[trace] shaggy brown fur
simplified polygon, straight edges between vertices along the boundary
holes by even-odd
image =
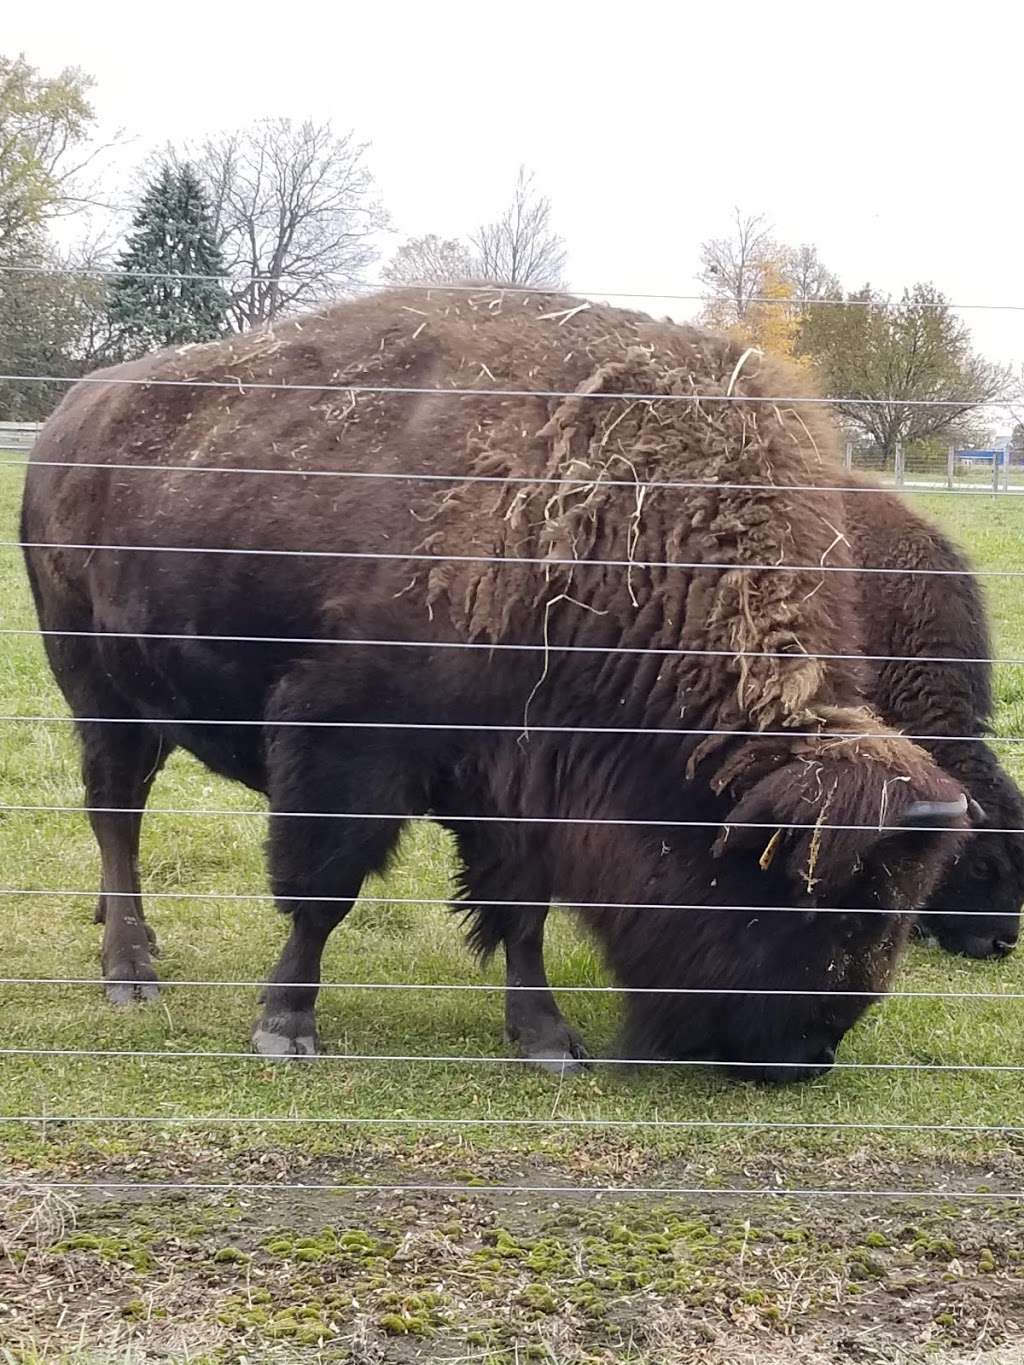
[[[739,991],[727,998],[631,997],[633,1044],[684,1055],[756,1060],[765,1075],[809,1074],[827,1062],[864,1000],[742,996],[747,988],[883,990],[903,938],[901,925],[885,915],[813,915],[816,905],[910,911],[927,899],[956,847],[955,835],[893,829],[918,802],[954,802],[960,791],[921,748],[890,732],[862,701],[864,674],[846,655],[861,632],[856,578],[814,568],[852,563],[835,478],[833,435],[822,409],[800,404],[795,376],[704,333],[562,298],[405,292],[338,306],[267,332],[156,356],[107,374],[144,384],[76,387],[38,440],[25,496],[25,540],[432,554],[439,562],[27,550],[27,562],[43,627],[104,632],[102,639],[47,638],[55,672],[75,712],[158,718],[159,727],[81,725],[89,804],[141,806],[162,756],[181,743],[215,769],[270,794],[272,879],[293,930],[268,992],[256,1044],[271,1052],[314,1048],[313,992],[283,983],[316,978],[323,943],[362,881],[394,848],[401,821],[285,818],[294,812],[432,813],[457,834],[478,947],[506,944],[510,984],[543,984],[542,912],[519,902],[629,902],[806,907],[800,914],[587,910],[586,917],[625,984]],[[116,999],[152,981],[136,875],[137,819],[95,815],[103,862],[104,963]],[[508,1027],[530,1056],[564,1056],[576,1048],[552,998],[542,991],[509,995]],[[542,727],[583,725],[653,729],[836,730],[883,738],[550,735]],[[432,642],[428,649],[115,638],[113,632]],[[282,719],[517,726],[522,733],[281,727]],[[158,465],[156,472],[44,467],[57,460]],[[440,395],[329,391],[320,385],[440,388]],[[191,720],[263,716],[265,731],[192,725]],[[451,395],[452,390],[554,390],[569,397]],[[443,648],[465,644],[545,644],[543,653]],[[380,481],[380,473],[454,475],[456,482]],[[540,564],[469,563],[455,556],[536,558]],[[201,467],[268,467],[267,475],[198,472]],[[620,824],[536,824],[536,817]],[[341,469],[369,478],[301,477]],[[498,817],[499,823],[460,822],[458,814]]]
[[[857,563],[891,569],[953,571],[952,576],[919,574],[864,575],[859,581],[863,601],[864,653],[876,656],[903,656],[870,665],[869,694],[885,721],[909,733],[937,738],[921,742],[948,773],[955,777],[985,810],[980,829],[1024,829],[1024,799],[987,744],[944,740],[940,736],[983,736],[989,732],[993,709],[991,665],[975,662],[932,664],[916,660],[931,657],[971,660],[991,659],[993,648],[981,593],[965,556],[933,525],[870,478],[851,474],[852,492],[844,498],[846,530]],[[987,833],[967,843],[928,902],[928,909],[947,913],[920,916],[920,923],[948,949],[977,957],[1001,956],[1016,944],[1024,889],[1024,834]]]

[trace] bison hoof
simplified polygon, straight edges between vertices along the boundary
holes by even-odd
[[[587,1051],[579,1037],[561,1020],[551,1022],[550,1028],[508,1030],[509,1040],[516,1044],[522,1057],[544,1071],[561,1076],[582,1073],[586,1068]]]
[[[115,963],[104,971],[106,995],[110,1003],[117,1006],[126,1006],[142,1001],[156,1001],[159,995],[158,979],[151,962],[147,959],[136,957]]]
[[[269,1058],[310,1057],[318,1055],[320,1048],[314,1017],[311,1013],[284,1013],[261,1018],[254,1031],[252,1041],[256,1052]]]
[[[549,1073],[561,1076],[582,1074],[586,1069],[586,1054],[581,1051],[569,1054],[567,1053],[560,1056],[538,1056],[531,1054],[524,1054],[533,1065]]]

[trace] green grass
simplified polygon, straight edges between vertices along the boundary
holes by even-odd
[[[1018,1074],[837,1071],[820,1083],[768,1092],[695,1069],[652,1069],[631,1078],[605,1066],[564,1084],[517,1064],[362,1064],[339,1062],[274,1066],[255,1060],[100,1059],[0,1057],[0,1109],[4,1114],[306,1117],[380,1119],[424,1117],[867,1123],[1024,1123],[1024,1095]],[[0,988],[0,1015],[6,1047],[186,1051],[245,1050],[256,1007],[257,988],[166,987],[158,1004],[120,1012],[108,1006],[97,986],[8,985]],[[251,794],[218,779],[179,752],[158,780],[153,804],[170,807],[231,807],[254,817],[225,819],[154,816],[145,822],[142,855],[144,886],[187,892],[265,892],[260,804]],[[800,1159],[861,1148],[919,1156],[940,1151],[994,1151],[996,1142],[945,1142],[932,1134],[784,1133],[666,1130],[653,1127],[599,1135],[546,1130],[466,1129],[476,1151],[499,1154],[538,1148],[553,1158],[588,1152],[607,1171],[666,1157],[778,1153]],[[501,1039],[501,994],[442,990],[424,991],[324,990],[319,1011],[324,1044],[332,1052],[510,1056]],[[848,1062],[1024,1063],[1022,1002],[893,999],[873,1011],[847,1038],[839,1060]],[[359,906],[327,946],[324,979],[350,982],[499,983],[496,968],[481,975],[461,944],[457,921],[439,908],[392,903]],[[285,927],[266,900],[233,903],[152,899],[148,910],[164,951],[158,965],[163,980],[262,978],[276,957]],[[99,930],[92,923],[93,899],[3,897],[2,974],[8,977],[97,977]],[[98,860],[87,822],[77,814],[6,813],[0,814],[1,881],[5,887],[88,889],[97,885]],[[68,724],[5,724],[0,751],[0,800],[6,803],[81,804],[76,750]],[[1024,499],[924,495],[915,500],[970,549],[979,568],[1021,567]],[[50,1123],[0,1126],[0,1137],[10,1160],[53,1170],[72,1161],[112,1159],[139,1146],[139,1130],[127,1126]],[[294,1142],[331,1154],[376,1147],[398,1157],[414,1148],[414,1130],[280,1126],[219,1130],[222,1148],[241,1153]],[[898,990],[1024,991],[1024,953],[1006,963],[979,965],[915,946],[897,983]],[[5,637],[0,654],[0,714],[65,714],[36,637]],[[418,826],[406,840],[398,865],[373,895],[443,897],[450,890],[450,848],[438,830]],[[551,932],[550,969],[555,985],[603,985],[606,979],[590,947],[563,921]],[[1015,579],[986,581],[999,653],[1024,658],[1024,616]],[[563,1007],[597,1054],[611,1045],[617,1023],[614,994],[564,995]],[[31,628],[35,624],[19,554],[5,550],[0,559],[0,625]],[[998,730],[1024,735],[1024,669],[1001,669]],[[0,539],[15,538],[20,478],[0,470]],[[146,1152],[187,1151],[188,1135],[170,1127],[146,1131]],[[1018,778],[1024,777],[1018,746],[1005,746]],[[452,1155],[452,1134],[438,1150]]]

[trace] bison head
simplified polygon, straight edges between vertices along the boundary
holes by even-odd
[[[899,916],[818,914],[810,924],[794,912],[765,908],[759,911],[707,910],[687,913],[686,931],[671,974],[674,982],[700,982],[695,994],[638,994],[629,998],[624,1054],[632,1058],[657,1057],[718,1063],[732,1079],[787,1083],[819,1077],[832,1067],[840,1041],[872,1001],[885,990],[910,926]]]
[[[970,840],[928,902],[928,911],[918,916],[917,927],[948,951],[979,959],[1005,956],[1014,950],[1019,937],[1021,905],[1024,900],[1024,833],[987,833],[986,829],[1006,829],[1004,825],[994,825],[990,815],[975,824],[983,836]]]
[[[729,812],[725,827],[710,850],[696,838],[682,841],[663,858],[658,900],[707,906],[699,910],[658,910],[650,927],[641,932],[638,918],[614,964],[625,984],[649,988],[628,996],[625,1054],[722,1062],[734,1077],[779,1082],[812,1078],[830,1069],[842,1037],[875,998],[886,990],[909,932],[912,915],[928,898],[955,852],[968,822],[968,799],[947,776],[923,759],[910,774],[836,759],[782,764],[752,784]]]
[[[1019,935],[1021,906],[1024,901],[1024,798],[987,745],[974,743],[968,748],[953,745],[950,769],[965,780],[978,799],[971,802],[972,823],[979,834],[967,842],[928,901],[917,923],[920,930],[935,938],[944,949],[977,958],[1001,957],[1013,950]],[[940,749],[939,758],[945,760],[945,751]]]

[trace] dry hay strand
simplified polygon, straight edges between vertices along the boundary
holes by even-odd
[[[0,1228],[0,1254],[13,1261],[15,1252],[28,1248],[39,1250],[62,1240],[76,1222],[75,1210],[69,1200],[55,1190],[26,1181],[15,1186],[9,1195],[3,1211],[3,1222]]]
[[[828,814],[838,787],[838,782],[834,782],[821,803],[819,813],[815,821],[810,841],[806,866],[800,872],[805,883],[808,894],[812,895],[818,880],[815,873],[821,853],[823,830],[828,818]]]
[[[854,707],[829,706],[816,708],[812,728],[827,730],[830,734],[810,737],[797,751],[812,759],[835,758],[866,759],[897,774],[905,774],[909,757],[927,768],[931,761],[923,748],[886,724],[870,706]]]
[[[358,1314],[353,1321],[351,1330],[346,1343],[352,1365],[379,1365],[386,1359],[388,1352],[388,1338],[372,1316],[368,1314]]]

